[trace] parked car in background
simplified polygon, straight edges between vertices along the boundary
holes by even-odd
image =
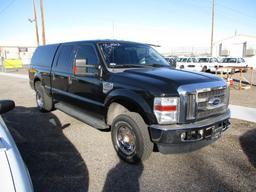
[[[180,58],[177,60],[176,69],[181,69],[193,71],[198,71],[198,72],[202,71],[202,67],[198,62],[197,58],[193,57],[182,57],[184,58]]]
[[[11,110],[15,107],[14,102],[9,100],[1,100],[0,103],[0,180],[0,192],[32,192],[33,188],[29,173],[24,163],[16,145],[12,137],[1,116],[2,114]]]
[[[176,59],[172,57],[165,57],[165,58],[168,62],[173,68],[176,68]]]
[[[218,62],[217,58],[213,57],[200,57],[198,58],[198,62],[202,67],[202,71],[205,72],[215,72],[217,67],[219,67],[219,60]]]
[[[222,59],[219,65],[219,67],[221,68],[217,69],[217,72],[231,73],[235,73],[236,72],[240,70],[238,69],[233,68],[232,70],[232,67],[248,67],[248,66],[244,59],[240,57],[227,57]],[[223,69],[220,67],[231,67],[229,68],[223,68]],[[244,71],[246,71],[245,69]]]

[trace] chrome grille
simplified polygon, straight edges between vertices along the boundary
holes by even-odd
[[[194,94],[188,94],[187,97],[187,106],[186,119],[189,120],[195,119],[195,109],[196,99],[196,95]]]
[[[218,88],[216,89],[211,89],[199,90],[197,93],[197,107],[196,118],[199,119],[208,117],[214,115],[218,114],[223,113],[226,111],[227,107],[227,93],[226,88]],[[212,104],[211,101],[216,101],[219,103],[215,104]]]

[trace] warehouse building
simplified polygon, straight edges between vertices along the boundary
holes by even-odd
[[[256,36],[244,35],[235,35],[230,37],[229,37],[219,41],[215,42],[213,48],[213,56],[218,57],[242,57],[245,59],[249,66],[256,68]]]
[[[4,61],[7,60],[19,60],[24,66],[29,65],[33,54],[36,48],[36,47],[29,46],[29,47],[11,46],[0,46],[0,65],[3,66]]]

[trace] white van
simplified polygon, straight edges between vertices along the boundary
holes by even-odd
[[[183,58],[179,58],[177,61],[176,65],[176,69],[181,69],[193,71],[200,71],[198,72],[202,71],[202,67],[198,62],[197,58],[193,57],[181,57]]]

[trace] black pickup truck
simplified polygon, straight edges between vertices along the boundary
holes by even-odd
[[[36,92],[36,101],[38,108],[42,111],[50,111],[54,109],[58,109],[98,129],[106,129],[111,131],[113,145],[119,157],[130,163],[136,163],[148,158],[153,150],[165,153],[176,153],[192,151],[202,147],[218,139],[223,131],[227,129],[229,125],[230,112],[228,108],[229,98],[229,88],[224,80],[214,75],[203,73],[198,73],[173,69],[165,59],[153,49],[152,45],[125,41],[107,40],[93,40],[55,44],[38,47],[33,56],[29,73],[30,85]]]

